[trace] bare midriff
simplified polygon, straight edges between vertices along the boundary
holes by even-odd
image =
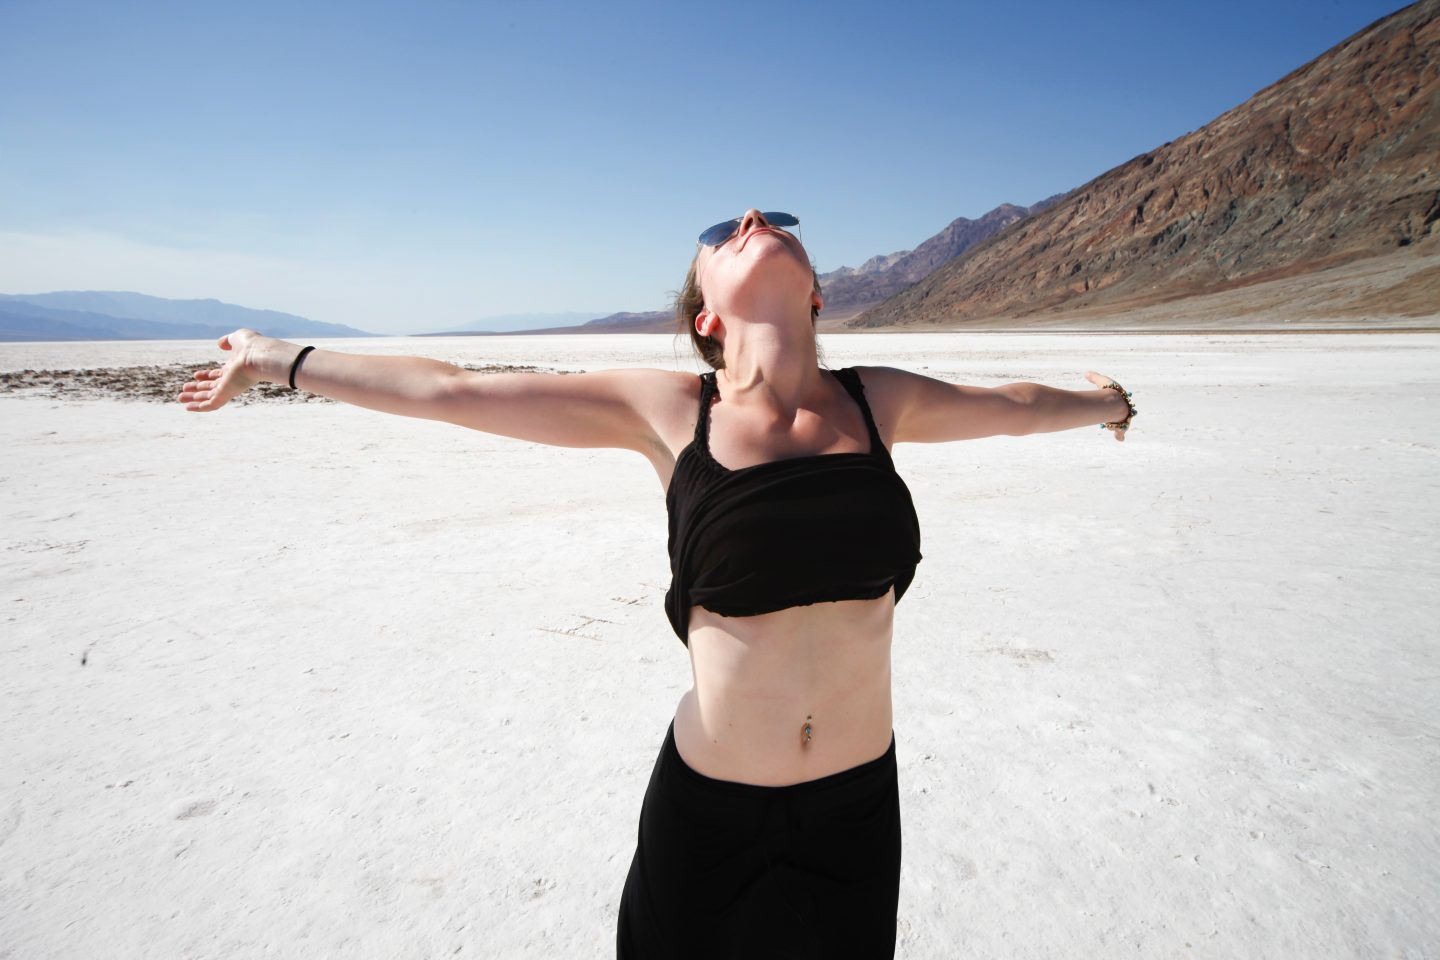
[[[782,786],[813,780],[872,761],[887,752],[892,738],[891,653],[894,601],[892,592],[874,600],[851,600],[796,607],[751,617],[723,617],[701,607],[692,608],[688,637],[695,685],[679,700],[674,725],[676,748],[689,767],[711,778],[767,786]]]

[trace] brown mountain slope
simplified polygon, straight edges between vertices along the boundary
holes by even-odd
[[[1324,268],[1412,246],[1418,252],[1435,246],[1440,200],[1440,0],[1423,0],[1372,25],[1207,125],[1098,177],[1053,206],[979,244],[916,285],[851,321],[851,326],[878,327],[914,323],[962,324],[984,318],[1029,316],[1103,307],[1132,308]]]
[[[960,217],[912,250],[872,258],[858,268],[845,267],[819,275],[825,301],[825,312],[828,317],[850,317],[904,290],[965,251],[1026,216],[1033,209],[1005,203],[976,219]]]

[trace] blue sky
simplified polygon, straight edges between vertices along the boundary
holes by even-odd
[[[0,0],[0,292],[118,288],[169,297],[210,297],[393,334],[444,329],[502,313],[661,309],[680,282],[700,229],[752,205],[797,213],[809,251],[822,271],[915,245],[958,216],[978,216],[1003,201],[1026,204],[1069,189],[1146,150],[1193,130],[1403,3],[1346,0],[946,3],[439,3],[72,3],[65,0]]]

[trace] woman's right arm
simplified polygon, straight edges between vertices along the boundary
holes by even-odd
[[[684,374],[655,370],[616,370],[577,374],[503,373],[487,375],[426,358],[358,355],[318,349],[307,354],[295,380],[298,388],[340,401],[388,413],[444,421],[474,429],[536,442],[573,447],[611,447],[637,450],[649,456],[668,450],[656,427],[676,410],[675,393],[691,389]],[[242,329],[220,339],[220,347],[236,354],[224,367],[200,371],[185,385],[178,399],[192,412],[215,411],[259,381],[286,383],[301,346]]]

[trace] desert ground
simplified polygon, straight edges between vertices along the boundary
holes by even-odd
[[[165,343],[0,344],[0,958],[601,957],[613,955],[615,917],[648,774],[691,668],[660,607],[668,577],[663,492],[645,460],[628,452],[549,448],[310,399],[283,389],[205,416],[165,401],[188,371],[220,362],[213,344]],[[1126,444],[1096,429],[896,449],[922,521],[924,562],[897,613],[893,664],[904,845],[897,956],[904,958],[1440,958],[1440,545],[1440,333],[1234,335],[834,335],[824,341],[829,365],[889,364],[984,387],[1021,379],[1080,389],[1093,368],[1126,384],[1141,412]],[[484,369],[700,368],[675,337],[635,335],[366,340],[320,345],[366,352],[424,354]]]

